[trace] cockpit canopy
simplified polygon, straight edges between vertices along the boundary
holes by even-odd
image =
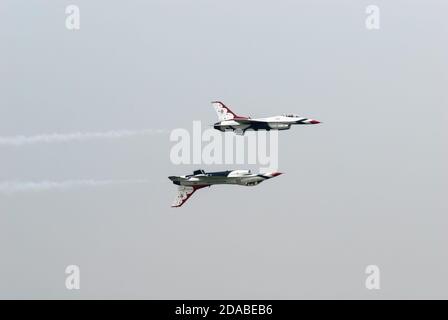
[[[196,175],[205,174],[205,171],[201,169],[199,170],[197,170],[193,171],[193,175]]]
[[[293,114],[283,114],[283,116],[293,118],[299,118],[300,116]]]

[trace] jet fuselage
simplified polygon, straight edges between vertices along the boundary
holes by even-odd
[[[239,134],[243,134],[248,130],[252,130],[256,131],[261,130],[286,130],[290,129],[292,125],[308,125],[321,123],[319,121],[291,114],[262,118],[253,118],[237,115],[221,102],[215,100],[212,104],[217,114],[219,121],[213,125],[215,129],[223,132],[228,131],[233,131]]]
[[[254,174],[249,171],[251,170],[240,170],[226,171],[206,173],[202,170],[197,170],[194,175],[176,176],[170,176],[169,179],[175,184],[181,186],[206,186],[222,184],[230,184],[248,186],[253,186],[273,177],[280,175],[281,173],[276,172],[261,174]]]

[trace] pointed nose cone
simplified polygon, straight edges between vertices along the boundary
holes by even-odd
[[[263,176],[268,179],[270,179],[278,176],[284,173],[278,172],[270,172],[263,175]]]
[[[271,174],[272,177],[276,177],[284,173],[278,172],[274,172],[272,173]]]
[[[312,120],[309,121],[310,124],[317,124],[322,123],[320,121],[312,119]]]

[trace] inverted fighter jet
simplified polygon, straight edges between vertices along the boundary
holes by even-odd
[[[180,207],[191,197],[196,190],[218,184],[230,184],[246,186],[254,186],[266,180],[282,174],[278,172],[273,172],[261,174],[252,174],[250,170],[238,170],[206,173],[204,170],[195,170],[192,175],[180,176],[170,176],[169,179],[175,184],[179,186],[177,195],[171,207]]]
[[[316,120],[302,117],[291,114],[285,114],[285,115],[253,119],[249,117],[237,115],[233,112],[225,105],[219,101],[213,101],[212,104],[218,116],[219,122],[214,124],[214,128],[224,132],[229,130],[234,132],[239,135],[244,135],[245,131],[250,130],[286,130],[290,129],[291,125],[301,125],[318,124],[321,122]]]

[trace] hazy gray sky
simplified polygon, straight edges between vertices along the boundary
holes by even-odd
[[[448,268],[447,132],[448,29],[446,1],[214,1],[84,1],[2,0],[0,6],[0,137],[59,133],[164,130],[155,134],[132,135],[118,139],[98,139],[16,146],[0,145],[0,183],[54,181],[79,181],[74,187],[0,195],[0,298],[351,298],[447,298]],[[217,118],[209,102],[219,98],[241,114],[255,116],[295,113],[323,121],[319,126],[298,127],[280,133],[279,169],[286,174],[252,188],[221,186],[200,190],[182,209],[169,208],[177,189],[166,177],[189,173],[199,166],[171,164],[169,130],[180,127],[191,129],[193,119],[211,125]],[[72,292],[65,288],[65,266],[72,264],[81,266],[81,290]],[[369,291],[364,287],[366,265],[377,264],[381,271],[381,291]],[[78,4],[81,14],[81,30],[72,32],[65,28],[65,6]],[[380,7],[381,29],[368,31],[365,27],[365,8],[372,3]],[[130,183],[90,185],[88,181],[126,181]],[[201,166],[208,171],[227,170],[228,166]]]

